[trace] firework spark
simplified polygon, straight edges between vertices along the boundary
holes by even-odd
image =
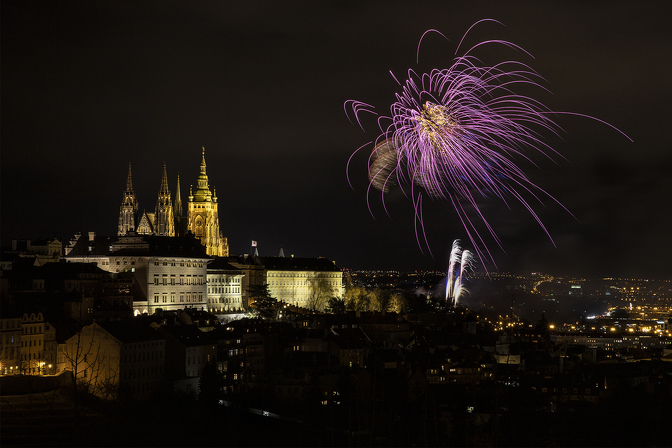
[[[470,251],[461,249],[460,240],[454,240],[449,260],[449,264],[446,281],[446,302],[451,303],[455,306],[457,305],[461,296],[467,292],[463,282],[467,279],[467,275],[473,270],[474,264],[473,256]]]
[[[393,186],[410,187],[410,196],[415,209],[416,237],[420,247],[422,233],[425,245],[429,248],[422,220],[422,192],[431,198],[445,200],[452,204],[481,262],[487,259],[496,264],[477,227],[482,225],[501,248],[501,243],[495,231],[479,208],[479,201],[496,198],[508,205],[511,200],[521,203],[529,212],[552,241],[550,234],[526,198],[532,198],[543,205],[543,198],[562,204],[532,182],[517,164],[516,159],[530,159],[524,155],[525,150],[535,150],[545,155],[556,152],[542,140],[541,132],[559,133],[560,129],[550,117],[555,114],[572,114],[594,119],[622,132],[601,120],[571,112],[552,112],[537,100],[516,93],[514,89],[523,85],[540,86],[541,77],[525,64],[515,61],[505,61],[491,66],[483,65],[473,54],[476,49],[487,44],[498,44],[530,54],[515,44],[500,40],[491,40],[478,43],[458,57],[459,49],[470,30],[479,23],[495,20],[484,19],[471,26],[458,46],[452,65],[446,69],[435,69],[420,75],[410,69],[404,83],[398,82],[401,89],[390,109],[390,116],[379,116],[378,121],[381,134],[373,143],[374,148],[369,158],[369,185],[385,193]],[[345,102],[346,115],[353,116],[362,129],[361,113],[377,114],[372,106],[353,99]]]

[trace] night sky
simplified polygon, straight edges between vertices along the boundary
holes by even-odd
[[[532,181],[559,200],[571,213],[549,200],[534,206],[557,244],[556,248],[525,209],[493,201],[481,204],[502,241],[504,251],[491,244],[499,270],[520,273],[541,271],[553,274],[672,278],[672,161],[671,141],[672,1],[474,2],[440,1],[307,1],[284,2],[56,1],[2,1],[2,244],[16,238],[70,237],[77,231],[114,235],[129,161],[141,210],[154,211],[165,161],[172,193],[179,173],[184,201],[198,176],[202,145],[206,148],[209,180],[219,199],[221,229],[233,253],[249,253],[251,240],[259,241],[259,255],[293,254],[298,257],[326,256],[342,267],[357,269],[445,269],[452,239],[467,237],[449,203],[426,200],[424,212],[432,256],[416,244],[412,203],[397,190],[386,197],[391,219],[384,214],[377,194],[370,194],[374,219],[366,206],[367,154],[354,156],[350,170],[354,190],[347,184],[346,163],[354,150],[377,136],[375,119],[365,122],[366,133],[349,122],[342,107],[346,99],[368,102],[385,115],[398,88],[389,71],[403,79],[409,67],[420,71],[447,67],[464,32],[480,18],[495,18],[505,25],[483,24],[471,31],[468,42],[502,38],[522,46],[536,58],[495,46],[483,52],[483,58],[522,60],[542,75],[551,94],[538,88],[532,93],[552,110],[582,113],[604,119],[630,136],[634,143],[598,121],[566,116],[556,118],[565,133],[543,136],[562,156],[527,153],[535,164],[519,160]],[[415,60],[419,37],[428,29],[439,29],[449,40],[433,35],[422,44],[419,66]]]

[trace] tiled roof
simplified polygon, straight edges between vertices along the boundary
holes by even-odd
[[[340,269],[329,260],[325,258],[320,258],[268,257],[258,257],[260,262],[268,270],[302,271],[340,271]]]
[[[123,343],[130,343],[150,341],[160,340],[165,338],[161,333],[154,329],[145,322],[141,321],[129,320],[127,321],[121,321],[99,322],[98,324],[104,329],[117,339]]]

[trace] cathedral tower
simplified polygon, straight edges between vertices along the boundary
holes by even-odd
[[[129,231],[135,231],[138,218],[137,214],[138,212],[138,205],[132,185],[131,165],[129,162],[129,168],[126,189],[123,194],[123,198],[120,210],[118,226],[118,236],[126,235]]]
[[[201,242],[205,246],[208,255],[221,256],[228,256],[229,254],[227,238],[223,238],[219,228],[218,207],[216,194],[212,194],[209,188],[208,177],[206,171],[205,150],[203,147],[202,158],[196,192],[192,193],[191,187],[189,198],[187,216],[187,230],[192,232]]]
[[[163,176],[155,211],[154,226],[155,234],[161,236],[175,236],[174,217],[172,202],[170,192],[168,185],[166,166],[164,162]]]
[[[184,231],[183,227],[182,214],[183,213],[182,208],[181,196],[180,187],[179,174],[177,178],[176,194],[174,210],[174,227],[176,236],[184,236]]]

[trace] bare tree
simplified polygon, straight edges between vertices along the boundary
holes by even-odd
[[[370,307],[371,298],[371,294],[364,287],[358,286],[352,286],[346,290],[345,295],[346,309],[353,311],[368,311]]]
[[[344,299],[336,297],[329,298],[325,307],[325,311],[329,313],[338,314],[344,314],[346,311],[346,304]]]
[[[74,405],[76,409],[80,406],[79,397],[84,394],[92,394],[108,400],[118,398],[119,386],[119,360],[111,353],[110,348],[105,342],[110,336],[96,324],[92,324],[83,328],[75,335],[66,341],[64,345],[59,348],[66,362],[65,370],[72,371],[73,393]]]
[[[308,306],[310,309],[322,311],[328,299],[334,295],[334,289],[325,274],[320,273],[313,277],[308,279],[308,283],[310,290],[308,297]]]
[[[379,311],[383,312],[390,311],[394,297],[390,290],[384,289],[376,289],[371,292],[372,299],[371,303],[371,307],[373,311]]]

